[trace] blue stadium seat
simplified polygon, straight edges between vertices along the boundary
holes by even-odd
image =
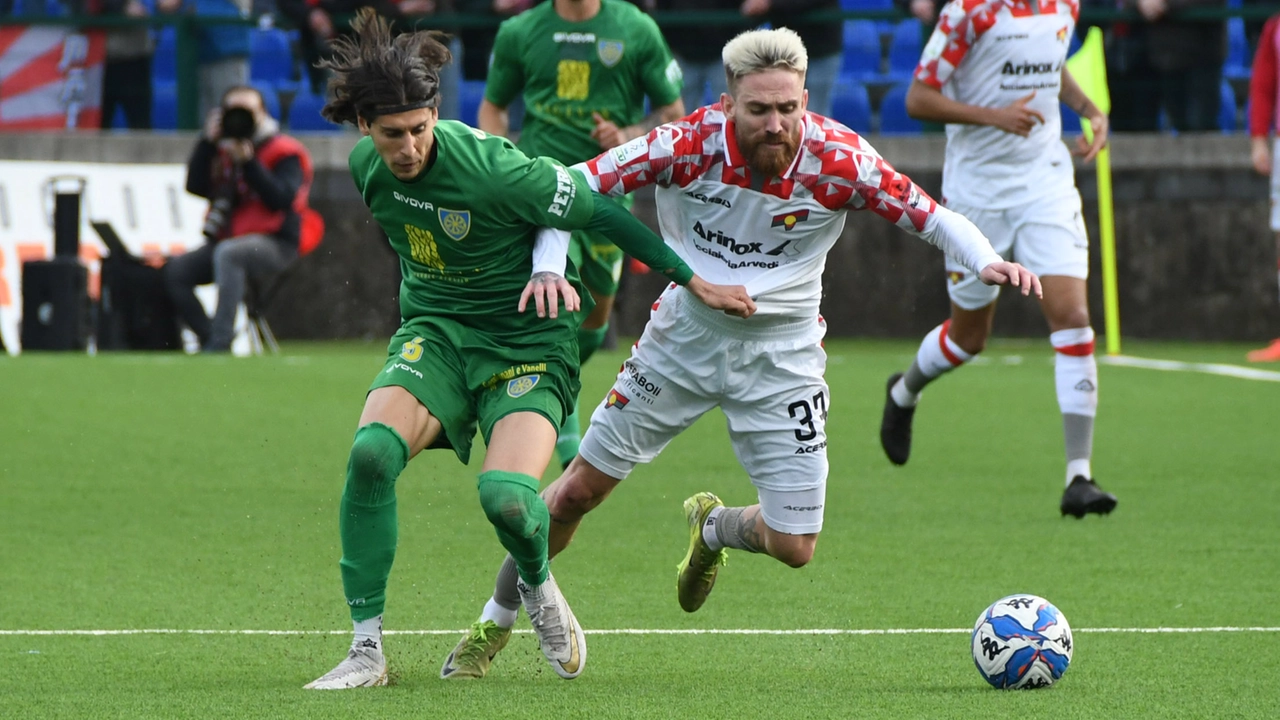
[[[846,78],[842,78],[837,81],[833,92],[832,105],[832,115],[834,119],[861,134],[869,133],[871,126],[871,106],[868,91],[863,84]]]
[[[1223,76],[1229,79],[1241,79],[1250,77],[1252,59],[1250,53],[1244,25],[1243,19],[1238,17],[1228,18],[1227,26],[1228,53],[1223,68]]]
[[[897,135],[918,134],[923,130],[920,122],[908,116],[905,107],[905,100],[908,84],[903,83],[895,86],[888,91],[882,100],[880,108],[880,133],[887,135]]]
[[[894,29],[889,51],[888,75],[896,80],[910,78],[918,63],[922,52],[921,26],[918,20],[912,18],[900,22]]]
[[[291,90],[296,88],[294,57],[287,33],[278,29],[256,29],[251,32],[250,59],[250,74],[252,82],[269,84],[280,90]]]
[[[1224,78],[1220,85],[1220,108],[1218,117],[1220,130],[1224,133],[1234,133],[1237,128],[1237,105],[1234,91],[1230,83]]]
[[[840,74],[844,77],[859,81],[868,80],[880,74],[881,66],[881,46],[879,34],[873,21],[846,21],[844,25],[843,38],[843,60]]]
[[[894,7],[893,0],[840,0],[840,5],[843,10],[849,11],[892,10]]]
[[[267,111],[273,118],[282,119],[281,109],[281,105],[278,93],[275,87],[267,83],[254,81],[250,84],[262,94],[265,106]]]
[[[1078,135],[1082,133],[1079,115],[1076,113],[1064,103],[1060,103],[1061,127],[1063,135]]]
[[[288,122],[289,129],[294,132],[328,132],[341,131],[341,126],[332,123],[321,116],[320,111],[325,103],[325,97],[308,92],[300,92],[293,100],[289,107]]]
[[[152,61],[152,82],[157,83],[176,83],[176,28],[169,24],[158,29],[156,36],[156,45]]]
[[[460,120],[466,124],[474,127],[478,125],[477,119],[479,107],[483,98],[485,85],[484,81],[463,80],[460,89]]]
[[[175,130],[177,126],[178,109],[177,104],[177,87],[175,83],[168,83],[154,82],[153,87],[152,110],[151,117],[153,130]]]

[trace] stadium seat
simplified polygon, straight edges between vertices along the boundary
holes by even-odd
[[[832,115],[834,119],[861,134],[869,133],[871,126],[871,106],[868,92],[865,86],[858,82],[847,78],[842,78],[837,81],[834,89],[832,101]]]
[[[881,44],[879,34],[873,21],[854,21],[844,22],[843,43],[843,58],[840,76],[857,81],[868,81],[881,73]]]
[[[460,93],[460,120],[466,124],[472,126],[478,126],[477,118],[479,107],[483,98],[485,85],[484,81],[475,81],[465,80],[461,82]]]
[[[174,26],[169,25],[159,28],[156,34],[156,44],[152,61],[152,83],[176,83],[177,70],[176,65],[176,30]]]
[[[1063,135],[1077,135],[1082,133],[1079,115],[1076,113],[1064,103],[1060,103],[1061,129]]]
[[[841,9],[848,11],[859,11],[890,10],[894,9],[894,5],[893,0],[840,0]]]
[[[289,129],[294,132],[332,132],[342,130],[341,126],[332,123],[321,116],[320,111],[325,103],[325,97],[308,92],[302,92],[295,96],[289,108],[288,121]]]
[[[1250,53],[1243,19],[1239,17],[1234,17],[1227,20],[1227,38],[1228,46],[1227,57],[1223,67],[1223,75],[1229,79],[1241,79],[1250,77],[1252,59]]]
[[[880,126],[879,133],[887,135],[897,135],[918,134],[923,130],[920,122],[908,116],[905,107],[905,100],[908,84],[902,83],[891,88],[882,100],[880,107]]]
[[[288,35],[284,31],[277,29],[254,29],[251,34],[250,71],[251,80],[256,83],[267,83],[279,90],[293,90],[297,87],[294,58]]]
[[[1224,78],[1220,85],[1220,94],[1219,127],[1223,133],[1234,133],[1237,128],[1237,105],[1234,91],[1229,81]]]
[[[175,130],[177,126],[178,111],[177,102],[177,87],[175,83],[168,83],[154,82],[153,87],[152,110],[151,117],[153,130]]]
[[[888,74],[891,78],[898,80],[910,78],[918,64],[922,51],[921,26],[918,20],[912,18],[900,22],[894,29],[889,51]]]

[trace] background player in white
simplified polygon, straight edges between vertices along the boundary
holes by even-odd
[[[1077,152],[1089,162],[1107,142],[1108,119],[1085,95],[1064,66],[1078,11],[1077,0],[954,0],[943,9],[936,28],[923,53],[907,96],[907,112],[918,119],[948,123],[942,203],[976,223],[1002,256],[1020,261],[1043,279],[1044,293],[1041,303],[1054,349],[1057,396],[1063,419],[1067,467],[1060,512],[1080,518],[1087,513],[1108,513],[1116,506],[1116,498],[1095,485],[1090,462],[1097,401],[1097,370],[1087,302],[1088,246],[1071,156],[1061,139],[1060,99],[1092,124],[1093,142],[1079,138]],[[928,383],[971,359],[983,350],[991,331],[999,288],[983,284],[952,257],[946,262],[952,306],[950,319],[927,334],[910,369],[890,377],[881,430],[882,447],[893,464],[905,464],[910,455],[912,420],[920,392]]]
[[[575,167],[599,193],[616,196],[654,184],[663,239],[703,278],[744,284],[756,303],[756,314],[744,321],[698,305],[684,290],[671,286],[655,304],[651,320],[604,401],[596,409],[577,458],[544,493],[552,518],[550,552],[565,548],[583,516],[598,505],[637,464],[652,461],[674,437],[717,405],[726,414],[734,451],[758,491],[759,504],[729,508],[709,492],[685,500],[691,545],[678,576],[678,598],[685,611],[697,611],[710,591],[727,548],[764,553],[796,568],[810,561],[822,525],[827,471],[825,423],[828,408],[823,339],[826,327],[818,313],[825,256],[841,235],[848,211],[868,209],[950,253],[984,281],[1012,285],[1027,293],[1040,290],[1037,278],[1020,265],[1004,262],[972,223],[938,205],[847,127],[805,111],[806,50],[794,31],[778,30],[743,32],[722,50],[729,91],[720,105],[705,108]],[[507,639],[519,606],[514,563],[501,568],[494,593],[480,619],[444,662],[443,677],[482,677]]]

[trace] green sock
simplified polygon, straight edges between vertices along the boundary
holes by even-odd
[[[560,429],[558,438],[555,446],[558,457],[562,466],[566,468],[577,454],[581,440],[581,432],[578,412],[576,408],[565,420]]]
[[[407,463],[410,448],[397,431],[381,423],[370,423],[357,430],[350,454],[346,482],[340,505],[340,533],[343,555],[340,564],[344,592],[354,621],[360,622],[383,614],[387,581],[393,564],[398,536],[395,481]]]
[[[492,470],[480,474],[478,484],[481,504],[487,517],[494,526],[500,542],[515,560],[520,577],[529,585],[539,585],[548,577],[548,540],[550,521],[548,508],[538,493],[539,482],[534,477],[520,473]]]
[[[605,339],[609,325],[608,323],[597,329],[590,329],[579,327],[578,332],[579,353],[580,363],[585,363],[599,348]]]

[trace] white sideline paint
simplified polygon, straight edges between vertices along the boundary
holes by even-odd
[[[648,629],[645,628],[585,630],[588,635],[758,635],[781,636],[810,635],[824,636],[845,635],[867,636],[900,635],[969,634],[972,628],[904,628],[870,629]],[[64,629],[44,630],[0,629],[0,636],[110,636],[133,635],[253,635],[286,636],[348,635],[352,632],[346,630],[162,629]],[[1172,634],[1221,633],[1280,633],[1280,627],[1217,626],[1213,627],[1155,627],[1145,628],[1129,627],[1075,628],[1075,633]],[[383,635],[457,635],[467,631],[458,630],[384,630]],[[521,629],[513,631],[518,634],[533,634],[531,629]]]
[[[1166,371],[1183,372],[1192,372],[1261,381],[1280,382],[1280,372],[1264,370],[1225,364],[1197,363],[1143,358],[1128,356],[1113,356],[1099,355],[1097,361],[1102,364]]]

